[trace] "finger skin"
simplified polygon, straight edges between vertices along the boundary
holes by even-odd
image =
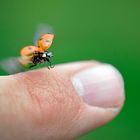
[[[95,67],[102,64],[95,62],[78,62],[78,63],[63,65],[59,65],[54,68],[50,70],[46,69],[47,68],[18,74],[5,77],[1,77],[0,84],[1,89],[0,94],[1,95],[0,102],[0,135],[3,140],[15,140],[19,139],[30,140],[59,140],[72,139],[107,122],[113,118],[120,110],[122,106],[124,101],[124,97],[123,96],[117,108],[105,108],[90,106],[87,104],[80,98],[72,84],[71,79],[72,75],[80,71],[89,67]]]

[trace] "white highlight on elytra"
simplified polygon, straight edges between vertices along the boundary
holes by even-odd
[[[42,56],[42,57],[46,57],[46,56],[45,52]]]

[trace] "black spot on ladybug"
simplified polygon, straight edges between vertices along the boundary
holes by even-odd
[[[44,39],[42,38],[38,39],[40,40]]]
[[[50,40],[46,40],[47,43],[51,41]]]
[[[30,47],[27,48],[30,50],[32,50],[32,48]]]

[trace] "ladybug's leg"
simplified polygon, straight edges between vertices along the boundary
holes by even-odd
[[[47,58],[46,61],[47,59],[47,63],[48,61],[50,65],[49,66],[48,65],[49,69],[55,67],[53,66],[52,65],[52,64],[50,60],[50,59]]]
[[[37,64],[33,64],[35,65],[31,65],[29,68],[35,67]]]
[[[48,69],[50,69],[50,66],[47,66]]]
[[[50,60],[49,62],[50,64],[50,68],[54,68],[54,64],[53,66]]]
[[[34,56],[32,59],[32,63],[34,63],[28,68],[31,68],[37,65],[37,56]]]

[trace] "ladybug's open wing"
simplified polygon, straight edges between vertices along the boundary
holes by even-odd
[[[21,64],[20,65],[20,60],[19,62],[20,58],[18,57],[13,57],[5,59],[1,61],[0,62],[0,68],[9,74],[12,74],[17,73],[23,71],[24,71]]]
[[[8,73],[9,74],[13,74],[25,71],[29,69],[29,64],[31,64],[31,60],[30,62],[29,57],[12,57],[5,59],[1,61],[0,62],[0,69],[1,69]]]

